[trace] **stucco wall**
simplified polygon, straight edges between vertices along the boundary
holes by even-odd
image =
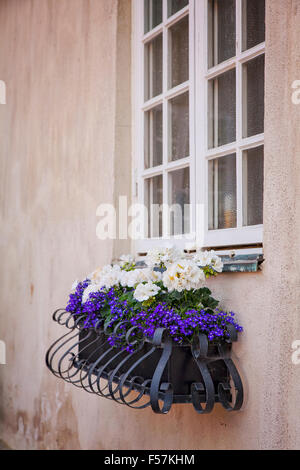
[[[209,449],[300,448],[300,414],[297,398],[300,392],[300,368],[291,363],[291,342],[300,338],[300,284],[299,273],[300,211],[299,106],[293,105],[291,99],[291,83],[300,77],[300,0],[267,1],[266,74],[266,125],[264,226],[265,230],[264,251],[266,260],[262,272],[255,274],[223,274],[210,284],[215,295],[237,312],[246,330],[235,349],[246,387],[246,401],[243,411],[230,415],[218,406],[212,415],[198,416],[191,406],[175,406],[167,417],[154,415],[150,410],[134,411],[74,389],[51,376],[44,365],[44,350],[62,330],[52,324],[50,314],[58,306],[63,305],[74,276],[80,277],[127,248],[125,242],[99,242],[95,235],[97,206],[102,202],[115,202],[120,194],[130,193],[130,0],[0,0],[0,78],[7,83],[7,104],[0,107],[1,220],[1,298],[0,337],[7,343],[7,366],[0,366],[0,437],[13,448],[152,449]]]

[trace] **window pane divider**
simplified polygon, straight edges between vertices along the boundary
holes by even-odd
[[[262,43],[250,49],[243,52],[238,56],[237,55],[237,60],[243,63],[259,56],[265,53],[265,42]]]
[[[204,77],[208,80],[212,79],[218,76],[223,73],[235,68],[237,58],[233,57],[207,70],[207,72]]]
[[[165,94],[165,98],[169,100],[175,97],[180,95],[189,90],[190,82],[191,81],[187,81],[175,87],[168,90]]]
[[[236,52],[238,57],[240,56],[242,49],[242,39],[243,35],[242,26],[242,6],[243,0],[236,0]]]
[[[254,148],[264,144],[264,133],[260,134],[259,134],[249,137],[240,139],[239,148],[242,150]]]
[[[190,6],[191,5],[188,5],[168,18],[166,20],[164,23],[164,26],[168,28],[169,28],[182,19],[189,14]]]
[[[237,229],[240,230],[243,225],[243,173],[242,158],[243,154],[239,146],[243,135],[243,127],[244,117],[243,115],[245,111],[243,105],[243,74],[242,65],[239,59],[241,57],[242,45],[242,0],[236,0],[236,131],[237,145],[235,153],[236,153],[236,219]]]
[[[243,225],[243,184],[242,186],[243,178],[243,163],[242,161],[243,153],[239,147],[236,151],[236,194],[237,214],[237,218],[236,216],[237,224],[237,229],[241,229]]]
[[[191,157],[186,157],[175,161],[169,162],[166,164],[160,165],[156,167],[152,167],[148,169],[145,169],[142,173],[142,177],[146,179],[160,175],[165,172],[169,172],[174,171],[188,167],[191,163]]]
[[[168,163],[165,168],[166,171],[171,171],[181,169],[187,167],[191,162],[191,157],[184,157],[186,158],[179,159],[175,161],[169,162]]]
[[[168,175],[165,170],[166,166],[168,162],[169,148],[169,129],[170,125],[169,106],[168,102],[165,97],[165,95],[168,89],[169,61],[169,34],[168,30],[165,26],[167,18],[168,8],[168,0],[163,0],[163,70],[163,141],[163,212],[162,218],[163,220],[163,237],[167,239],[169,232],[169,228],[168,211],[165,210],[166,206],[168,203],[169,180]]]
[[[150,99],[151,100],[146,101],[142,107],[143,112],[144,111],[148,111],[157,106],[163,103],[163,95],[161,94],[157,96]]]
[[[208,69],[204,77],[208,80],[215,78],[221,74],[226,72],[236,67],[237,62],[244,63],[265,53],[265,43],[261,43],[261,44],[239,54],[215,66]]]
[[[224,145],[225,146],[216,147],[211,149],[206,152],[206,159],[209,160],[214,159],[212,158],[217,158],[221,157],[235,153],[236,148],[237,146],[237,142],[232,142],[232,143]]]
[[[242,150],[254,148],[264,144],[264,133],[260,134],[245,138],[241,138],[239,142],[238,141],[218,147],[209,149],[206,153],[206,160],[210,160],[212,159],[221,157],[235,153],[236,149],[238,148]]]
[[[157,176],[162,174],[165,168],[165,166],[163,165],[158,165],[160,166],[150,168],[143,171],[142,173],[142,177],[146,179]]]
[[[147,33],[143,36],[142,41],[144,44],[145,45],[149,42],[151,41],[161,34],[163,31],[163,23],[160,24],[153,29]]]
[[[189,144],[190,158],[189,168],[190,174],[189,180],[190,186],[190,232],[195,234],[196,232],[196,188],[197,183],[196,176],[196,136],[197,132],[196,123],[196,58],[195,46],[196,36],[195,11],[195,0],[190,0],[189,4],[189,59],[189,116],[190,128],[189,132],[190,140]]]

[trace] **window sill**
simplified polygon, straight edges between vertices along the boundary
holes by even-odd
[[[234,272],[258,272],[261,268],[262,262],[263,264],[264,259],[263,255],[258,253],[254,253],[252,254],[239,255],[229,256],[221,256],[224,265],[223,269],[223,273],[229,272],[233,273]]]

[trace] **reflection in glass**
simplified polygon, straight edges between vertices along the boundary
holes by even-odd
[[[171,172],[169,176],[170,188],[170,233],[172,236],[176,235],[187,234],[190,230],[190,172],[189,167]]]
[[[159,175],[145,180],[145,202],[148,212],[148,228],[147,233],[149,238],[155,238],[162,237],[162,214],[163,192],[163,179],[162,175]]]
[[[145,22],[144,27],[144,32],[146,33],[148,32],[157,26],[162,22],[162,0],[144,0],[144,12],[145,10],[144,17]]]
[[[162,93],[162,63],[163,59],[162,38],[162,34],[161,34],[145,45],[145,100],[148,100]]]
[[[208,66],[211,67],[220,63],[236,55],[236,4],[235,0],[208,0]]]
[[[169,38],[170,42],[170,57],[169,55],[170,64],[169,71],[170,69],[169,88],[174,87],[188,80],[189,78],[189,17],[187,16],[177,23],[174,26],[170,28]]]
[[[155,167],[162,164],[162,140],[163,136],[162,134],[163,130],[162,113],[162,105],[159,105],[149,111],[145,113],[145,168]]]
[[[209,81],[208,109],[209,113],[208,139],[210,148],[227,144],[236,141],[236,73],[235,68]]]
[[[211,230],[232,228],[236,227],[237,221],[236,183],[236,154],[232,154],[209,161],[209,229]]]
[[[174,161],[179,159],[184,158],[189,156],[189,94],[190,93],[186,92],[170,100],[171,127],[170,131],[171,131],[170,139],[169,154],[170,160]]]
[[[243,225],[245,226],[258,225],[263,223],[263,193],[264,171],[264,150],[263,146],[243,151]]]
[[[251,48],[265,41],[265,0],[243,0],[243,51]]]
[[[188,5],[189,1],[190,0],[168,0],[168,17],[174,14]]]
[[[243,67],[243,104],[244,110],[243,115],[244,119],[243,126],[243,137],[248,137],[265,132],[264,131],[264,72],[265,62],[264,55],[260,55],[260,56],[246,63]]]

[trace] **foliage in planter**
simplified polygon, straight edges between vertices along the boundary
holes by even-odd
[[[184,258],[183,253],[172,247],[151,250],[146,259],[147,268],[138,268],[130,255],[122,256],[118,264],[106,266],[95,271],[82,282],[75,281],[66,310],[77,318],[82,318],[83,328],[96,327],[100,322],[104,324],[110,345],[123,348],[132,353],[144,336],[151,339],[157,328],[165,328],[176,343],[191,343],[200,334],[205,334],[209,341],[218,341],[229,337],[229,324],[239,332],[243,329],[235,320],[233,312],[227,312],[218,308],[219,301],[212,297],[211,292],[205,285],[205,279],[222,271],[222,260],[213,252],[199,252],[191,259]]]

